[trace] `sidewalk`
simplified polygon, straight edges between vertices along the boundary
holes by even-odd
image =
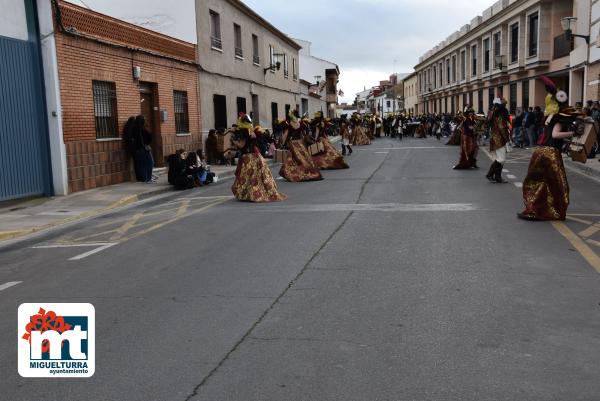
[[[42,198],[14,202],[10,202],[7,206],[0,206],[0,244],[5,241],[69,223],[78,220],[95,216],[132,203],[174,191],[172,186],[168,184],[166,169],[154,169],[159,178],[157,182],[150,184],[135,182],[128,182],[75,193],[67,196]],[[211,166],[211,170],[217,175],[219,181],[233,177],[236,166]]]
[[[154,170],[159,178],[157,182],[150,184],[135,182],[127,182],[80,192],[61,197],[39,198],[8,203],[4,206],[0,206],[0,245],[4,242],[86,218],[96,216],[139,201],[167,193],[174,192],[172,186],[168,184],[166,168]],[[227,166],[211,165],[211,171],[215,173],[220,181],[233,177],[235,173],[236,166]],[[329,138],[334,145],[341,140],[340,136]],[[273,164],[273,160],[267,159],[269,165]]]

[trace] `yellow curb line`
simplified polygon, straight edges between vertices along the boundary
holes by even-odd
[[[104,208],[93,210],[74,216],[43,225],[23,230],[5,231],[0,231],[0,241],[18,238],[34,233],[56,227],[75,221],[95,216],[112,210],[138,201],[140,197],[137,195],[132,195],[123,198]]]
[[[586,260],[599,274],[600,272],[600,257],[580,238],[572,231],[562,222],[553,221],[552,224],[557,231],[565,237]]]

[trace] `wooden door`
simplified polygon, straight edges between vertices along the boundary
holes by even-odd
[[[146,128],[152,135],[152,152],[156,167],[160,167],[164,165],[162,151],[162,142],[159,130],[159,124],[158,120],[159,116],[158,107],[155,94],[155,85],[144,83],[140,85],[140,110],[146,121]]]

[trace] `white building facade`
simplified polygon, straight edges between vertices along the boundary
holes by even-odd
[[[325,92],[323,98],[326,103],[326,107],[323,111],[325,116],[334,118],[336,114],[336,108],[338,104],[338,90],[337,86],[340,73],[339,67],[335,63],[316,57],[311,54],[311,42],[295,38],[295,41],[302,47],[299,52],[300,64],[300,78],[308,82],[315,83],[324,84],[324,88]]]
[[[196,12],[198,32],[198,61],[200,65],[200,97],[202,117],[202,128],[205,133],[212,128],[225,128],[235,123],[240,112],[245,112],[251,115],[254,123],[271,129],[273,121],[284,117],[293,109],[300,108],[299,65],[299,45],[249,8],[240,0],[196,0]]]

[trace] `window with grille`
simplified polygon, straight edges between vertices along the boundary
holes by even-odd
[[[253,52],[253,63],[258,65],[260,64],[259,47],[258,39],[257,35],[252,34]]]
[[[516,113],[517,103],[517,83],[511,83],[509,87],[509,97],[510,101],[509,106],[509,110],[512,114]]]
[[[472,76],[476,76],[477,74],[477,45],[473,45],[471,48],[471,74]]]
[[[220,18],[219,14],[211,10],[210,9],[211,32],[211,46],[212,48],[221,50],[222,48],[221,36],[220,25]]]
[[[116,86],[114,82],[98,81],[93,81],[93,93],[94,109],[96,133],[96,139],[119,138],[117,111]]]
[[[176,133],[189,133],[189,124],[188,107],[188,103],[187,92],[183,91],[174,91],[174,105],[175,119]]]
[[[502,33],[498,32],[493,35],[493,42],[494,50],[493,48],[494,54],[494,68],[499,68],[498,60],[497,60],[496,56],[500,56],[501,54],[501,34]]]
[[[490,66],[490,40],[486,38],[483,42],[483,46],[484,66],[484,72],[489,72]]]
[[[511,63],[517,62],[518,61],[519,39],[519,25],[520,24],[516,23],[511,26],[511,49],[510,53],[511,57]]]
[[[528,25],[529,25],[528,29],[529,33],[528,44],[528,56],[536,56],[538,49],[538,30],[539,16],[537,12],[528,17],[529,22]]]
[[[234,29],[234,38],[235,56],[239,58],[243,58],[242,38],[241,27],[237,24],[233,23]]]
[[[457,67],[457,60],[456,55],[453,55],[452,58],[452,82],[456,82],[457,78],[457,70],[456,65]]]
[[[292,60],[292,65],[293,79],[296,80],[297,80],[298,76],[297,73],[296,64],[296,60],[294,57]]]
[[[464,81],[466,78],[466,51],[463,50],[461,53],[461,81]]]
[[[522,105],[523,109],[525,109],[529,107],[529,82],[530,81],[526,80],[522,82]]]

